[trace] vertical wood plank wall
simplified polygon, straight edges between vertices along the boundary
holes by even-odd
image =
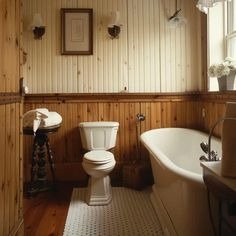
[[[57,179],[65,181],[72,180],[84,181],[86,177],[81,165],[83,153],[78,127],[79,122],[86,121],[96,121],[100,120],[111,121],[118,121],[120,125],[118,133],[117,143],[114,151],[117,164],[115,169],[111,175],[113,180],[117,181],[121,181],[121,169],[124,164],[131,163],[138,160],[149,162],[148,155],[146,151],[142,147],[141,158],[137,154],[136,114],[141,113],[146,116],[146,120],[142,122],[138,128],[138,134],[150,129],[164,127],[182,127],[197,128],[198,122],[198,110],[197,112],[198,103],[195,98],[190,96],[176,97],[170,96],[153,99],[143,97],[139,99],[137,94],[135,99],[121,98],[121,95],[114,96],[109,95],[99,98],[99,94],[93,98],[84,99],[78,96],[77,98],[69,98],[65,100],[65,98],[42,97],[38,99],[27,97],[25,103],[25,111],[39,107],[45,107],[53,111],[56,111],[62,115],[63,119],[62,125],[58,132],[49,136],[55,154],[56,170]],[[24,156],[25,160],[24,171],[25,181],[29,180],[32,145],[32,136],[25,136],[24,141]]]
[[[0,161],[0,210],[0,235],[8,235],[12,234],[17,231],[18,226],[22,223],[23,219],[23,215],[22,194],[23,196],[22,182],[20,154],[20,121],[19,119],[21,107],[21,103],[11,103],[13,104],[0,105],[0,130],[1,128],[0,137],[1,152]]]
[[[20,0],[13,1],[15,0],[2,0],[1,3],[0,14],[1,12],[0,19],[0,38],[1,36],[0,45],[0,56],[1,54],[0,61],[0,92],[10,92],[14,93],[19,91],[19,58],[20,36],[20,27],[19,14]]]
[[[236,102],[236,97],[234,93],[228,93],[224,94],[218,93],[212,93],[208,94],[203,94],[201,97],[199,104],[199,128],[204,131],[209,132],[210,129],[213,125],[219,118],[223,117],[225,113],[226,103],[227,102]],[[217,125],[214,131],[214,135],[220,137],[221,137],[222,125],[223,124],[218,124],[220,125]],[[205,116],[202,114],[205,113]]]
[[[201,78],[202,74],[201,53],[201,14],[195,6],[195,1],[184,0],[178,1],[178,7],[187,20],[187,25],[174,29],[169,27],[168,19],[175,11],[175,0],[49,0],[23,0],[24,44],[24,50],[27,54],[27,62],[24,66],[25,83],[29,88],[29,93],[107,93],[122,92],[126,86],[128,92],[173,92],[196,91],[201,90]],[[60,56],[61,35],[60,8],[72,8],[93,8],[94,14],[93,30],[94,34],[94,54],[87,56]],[[110,39],[107,30],[110,12],[120,10],[123,25],[118,39]],[[40,13],[46,26],[46,32],[42,40],[33,40],[33,34],[29,28],[33,15],[36,11]]]
[[[0,4],[0,83],[0,148],[0,236],[15,235],[23,236],[23,231],[17,231],[23,227],[23,203],[22,199],[23,195],[23,188],[22,184],[23,180],[22,171],[22,147],[21,124],[20,115],[21,117],[22,111],[21,96],[19,92],[20,70],[20,42],[21,44],[20,27],[21,23],[20,18],[20,0],[1,0]]]
[[[136,115],[139,113],[146,115],[146,120],[138,126],[138,134],[151,129],[165,127],[184,127],[198,129],[208,133],[213,124],[225,114],[225,105],[227,101],[231,101],[236,102],[236,96],[232,93],[225,94],[215,93],[203,93],[189,96],[185,95],[173,96],[175,95],[156,95],[152,98],[148,95],[117,95],[95,95],[91,96],[87,94],[85,99],[82,95],[75,95],[75,97],[68,95],[55,96],[29,95],[27,96],[24,108],[25,111],[39,107],[46,107],[51,110],[59,112],[63,118],[63,123],[58,133],[49,135],[52,143],[53,150],[55,154],[56,170],[58,180],[67,181],[75,180],[80,181],[84,181],[86,177],[81,165],[83,153],[78,128],[78,124],[83,121],[114,120],[120,123],[117,142],[115,149],[115,156],[117,163],[116,168],[111,175],[114,181],[121,181],[122,177],[122,166],[126,164],[139,160],[149,163],[148,154],[144,147],[141,148],[141,153],[140,158],[137,154],[137,144]],[[32,137],[24,137],[24,156],[25,160],[24,171],[25,181],[29,180],[32,145]],[[214,135],[220,137],[222,125],[219,125],[215,128]]]

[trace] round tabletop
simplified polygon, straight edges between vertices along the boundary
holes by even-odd
[[[61,125],[62,124],[57,125],[48,127],[41,127],[37,129],[36,134],[36,135],[39,134],[45,134],[57,132]],[[23,127],[23,134],[28,135],[34,135],[33,127]]]

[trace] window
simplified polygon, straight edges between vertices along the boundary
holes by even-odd
[[[226,35],[227,43],[227,56],[234,58],[236,61],[236,0],[233,0],[227,3],[227,37]]]
[[[225,36],[226,34],[225,29],[225,25],[224,20],[225,16],[224,3],[221,3],[217,4],[213,7],[209,8],[208,19],[208,69],[212,64],[219,63],[226,57]],[[208,90],[211,91],[219,91],[218,81],[216,77],[208,77]]]
[[[220,63],[227,57],[229,57],[236,61],[236,0],[232,0],[224,3],[222,2],[217,4],[209,9],[208,20],[208,69],[211,64]],[[219,91],[219,80],[215,77],[208,77],[208,91]],[[230,82],[230,86],[227,85],[227,90],[236,90],[236,79],[235,82]],[[231,80],[233,81],[234,76]],[[229,79],[227,83],[228,85]]]

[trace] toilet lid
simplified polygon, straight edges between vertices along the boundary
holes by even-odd
[[[84,154],[84,161],[91,163],[102,164],[108,163],[109,162],[114,159],[114,155],[111,152],[103,150],[98,150],[94,151],[91,151]]]

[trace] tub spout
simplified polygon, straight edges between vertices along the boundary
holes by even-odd
[[[207,154],[208,154],[207,158],[205,159],[206,156],[205,155],[200,157],[199,160],[204,161],[217,161],[221,160],[221,157],[218,156],[216,151],[212,150],[211,149],[211,140],[213,133],[214,130],[216,126],[225,120],[232,120],[236,121],[236,117],[223,117],[219,119],[214,123],[214,124],[210,130],[209,136],[208,139],[208,143],[202,142],[200,145],[203,151]]]

